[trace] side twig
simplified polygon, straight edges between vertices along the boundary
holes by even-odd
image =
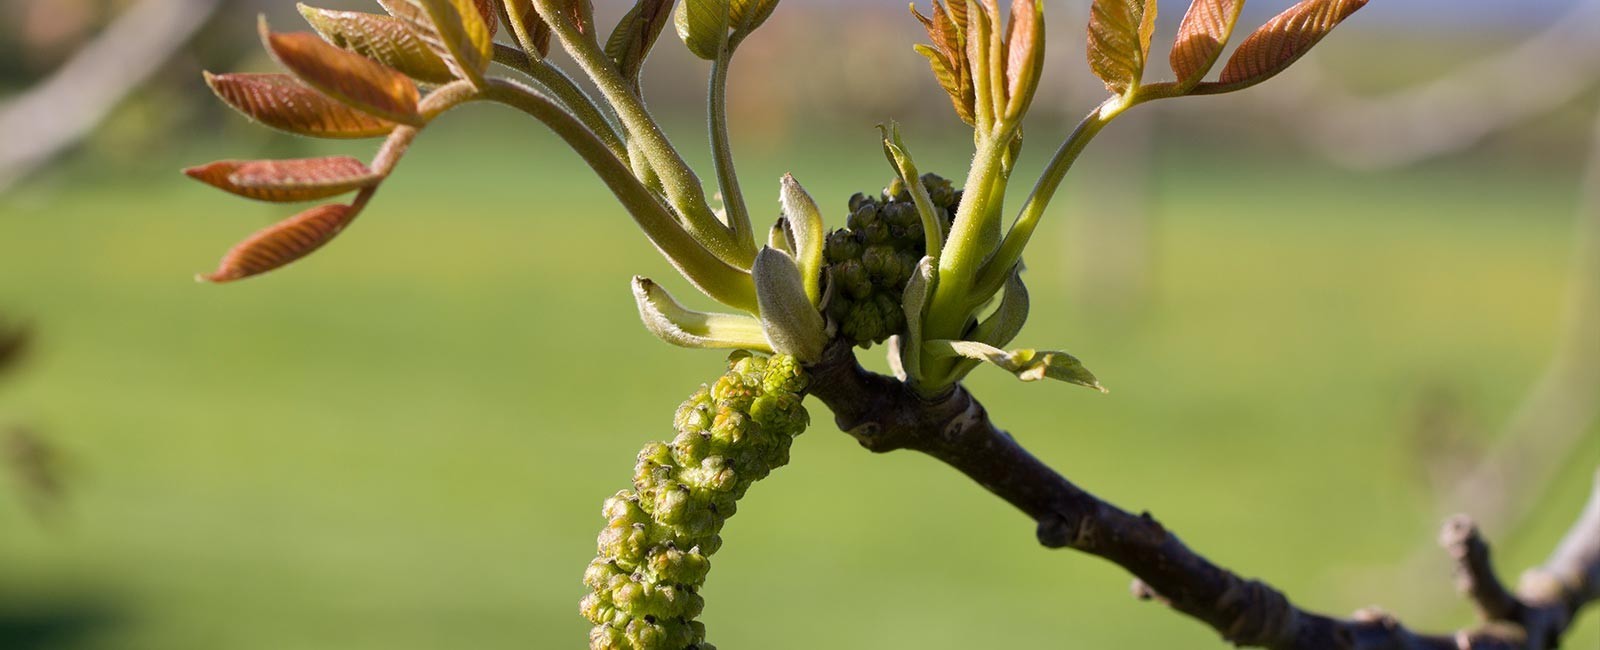
[[[833,410],[837,424],[870,451],[881,453],[904,449],[922,452],[950,465],[1033,518],[1039,543],[1051,548],[1070,548],[1112,561],[1136,576],[1135,593],[1161,602],[1208,625],[1235,645],[1283,650],[1478,649],[1547,650],[1560,638],[1582,607],[1600,597],[1600,476],[1591,503],[1548,563],[1526,575],[1512,606],[1495,595],[1485,547],[1475,534],[1461,534],[1462,556],[1482,594],[1479,606],[1504,623],[1442,636],[1411,632],[1390,616],[1369,610],[1345,620],[1299,609],[1285,594],[1261,581],[1243,578],[1196,553],[1148,513],[1132,514],[1078,487],[1025,450],[1010,435],[995,426],[980,403],[961,385],[936,398],[922,398],[898,380],[863,370],[847,344],[834,344],[810,370],[813,377],[810,392]]]

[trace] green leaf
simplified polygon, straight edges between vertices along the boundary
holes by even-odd
[[[1090,388],[1103,393],[1108,392],[1093,374],[1076,358],[1064,352],[1023,349],[1007,351],[982,343],[971,341],[934,340],[924,344],[925,351],[937,358],[963,358],[984,361],[1010,372],[1023,381],[1037,381],[1048,378]]]
[[[751,316],[699,312],[684,307],[663,288],[648,278],[634,276],[632,288],[642,322],[648,331],[670,344],[689,348],[744,349],[771,352],[760,322]]]
[[[443,84],[455,79],[449,68],[402,20],[387,16],[351,11],[336,11],[299,4],[298,8],[307,21],[323,39],[336,46],[356,53],[395,69],[414,79],[428,83]]]
[[[814,305],[820,305],[822,294],[821,280],[822,276],[825,228],[821,212],[814,200],[791,175],[786,174],[780,184],[781,207],[794,242],[794,255],[803,279],[806,293]]]
[[[1145,69],[1154,31],[1157,12],[1157,0],[1095,0],[1092,5],[1088,33],[1088,59],[1091,68],[1111,92],[1121,95],[1140,84]]]
[[[777,7],[779,0],[730,0],[730,25],[734,31],[734,38],[741,39],[758,28],[770,17]]]
[[[637,90],[639,77],[643,64],[667,22],[671,19],[673,0],[638,0],[630,11],[619,21],[606,42],[605,53],[616,65],[623,77]]]
[[[936,262],[932,256],[924,256],[918,263],[913,272],[902,295],[902,306],[906,322],[905,342],[898,342],[900,365],[908,380],[914,383],[922,381],[921,361],[923,334],[923,322],[925,309],[937,282]]]
[[[1021,270],[1019,266],[1006,281],[1003,296],[995,311],[977,325],[972,334],[974,340],[997,347],[1004,347],[1013,341],[1023,328],[1028,318],[1031,306],[1029,293],[1021,277]]]
[[[675,27],[678,34],[688,48],[695,56],[707,60],[714,60],[718,58],[727,42],[731,18],[731,8],[728,0],[684,0],[678,5],[675,15]]]
[[[920,173],[906,149],[897,124],[892,123],[888,126],[879,125],[883,138],[882,143],[886,157],[896,171],[903,185],[911,195],[924,231],[925,241],[925,253],[936,260],[940,257],[945,237],[943,222],[938,218],[930,196],[922,182]]]
[[[1194,0],[1181,24],[1170,57],[1170,62],[1180,86],[1190,88],[1199,83],[1214,65],[1230,39],[1244,4],[1245,0]]]
[[[483,87],[483,76],[493,59],[493,41],[488,23],[484,20],[473,0],[389,0],[385,4],[395,16],[407,22],[421,40],[445,61],[456,78],[472,81],[475,86]]]
[[[1221,74],[1218,84],[1230,90],[1236,90],[1263,82],[1286,69],[1309,51],[1344,20],[1367,4],[1367,0],[1305,0],[1275,17],[1247,38],[1234,53]]]
[[[760,311],[760,320],[767,339],[774,351],[791,355],[805,362],[814,362],[820,359],[826,343],[823,318],[805,292],[805,287],[793,258],[778,249],[763,247],[754,260],[751,272],[755,284]]]

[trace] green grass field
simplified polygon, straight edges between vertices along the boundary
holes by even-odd
[[[425,136],[360,222],[319,254],[274,275],[224,287],[191,282],[239,238],[288,211],[224,196],[166,170],[114,174],[85,167],[51,176],[0,203],[0,310],[37,322],[41,345],[22,372],[0,384],[0,419],[43,429],[70,457],[71,497],[51,525],[38,525],[6,491],[0,492],[0,647],[231,650],[582,647],[579,575],[592,554],[601,500],[626,484],[641,444],[668,436],[673,406],[722,367],[719,354],[666,348],[638,326],[626,281],[641,272],[688,294],[575,158],[527,124],[512,137],[488,137],[474,124],[502,124],[502,112],[474,108]],[[1159,157],[1156,289],[1142,313],[1115,318],[1093,313],[1067,295],[1066,214],[1054,214],[1028,261],[1036,315],[1019,342],[1078,353],[1113,390],[1107,397],[1062,385],[1023,384],[980,368],[972,384],[1000,422],[1070,478],[1129,509],[1148,509],[1214,560],[1282,586],[1306,606],[1338,614],[1380,603],[1418,626],[1449,628],[1472,620],[1452,593],[1442,553],[1432,582],[1389,585],[1383,572],[1432,544],[1438,524],[1411,429],[1424,392],[1450,390],[1485,436],[1503,421],[1551,351],[1565,276],[1575,173],[1458,162],[1382,178],[1328,170],[1293,152],[1203,154],[1184,148]],[[793,464],[756,488],[729,527],[706,592],[711,639],[722,648],[1222,648],[1203,626],[1128,597],[1128,576],[1096,559],[1038,548],[1029,521],[951,471],[913,454],[872,457],[835,430],[825,409],[813,405],[814,428],[796,444]],[[870,130],[748,156],[746,194],[773,213],[777,174],[793,170],[838,221],[849,193],[881,185],[886,169]],[[1509,576],[1544,557],[1580,505],[1600,451],[1600,436],[1590,435],[1525,531],[1492,531]],[[924,169],[953,169],[960,153],[919,145]],[[247,156],[222,135],[186,160]],[[1569,648],[1600,637],[1600,618],[1590,612]]]

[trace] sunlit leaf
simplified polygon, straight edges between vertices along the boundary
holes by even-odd
[[[936,79],[949,96],[959,117],[969,125],[975,123],[975,90],[965,46],[965,1],[953,3],[948,9],[944,3],[936,1],[932,5],[932,17],[924,16],[913,7],[911,11],[928,33],[932,45],[917,45],[914,49],[928,59]],[[954,11],[958,5],[961,9],[960,20],[955,19]]]
[[[358,212],[350,205],[332,204],[312,208],[255,233],[229,251],[212,274],[201,276],[203,280],[218,283],[234,281],[271,271],[304,257],[327,243],[353,220]]]
[[[1091,68],[1113,93],[1123,94],[1142,80],[1154,31],[1157,12],[1157,0],[1094,0],[1088,30],[1088,59]]]
[[[757,294],[761,323],[767,340],[775,352],[792,355],[803,361],[812,362],[819,360],[826,343],[823,318],[808,296],[798,268],[793,258],[778,249],[765,247],[756,255],[751,271]]]
[[[407,22],[423,42],[445,61],[456,78],[470,80],[481,86],[484,74],[493,59],[493,41],[489,25],[479,12],[474,0],[389,0],[385,4],[395,16]]]
[[[933,356],[943,358],[965,358],[987,362],[1013,374],[1023,381],[1038,381],[1048,378],[1090,388],[1103,393],[1107,392],[1096,377],[1075,357],[1064,352],[1027,349],[1007,351],[979,342],[959,340],[935,340],[924,343],[925,350]]]
[[[1038,0],[1012,0],[1009,35],[1007,39],[1007,54],[1006,69],[1008,98],[1007,117],[1015,117],[1025,113],[1033,97],[1033,91],[1042,72],[1044,49],[1044,29],[1042,13],[1042,3]]]
[[[632,287],[641,319],[647,330],[664,341],[681,347],[698,348],[742,349],[771,351],[760,322],[751,316],[697,312],[684,307],[663,288],[647,278],[635,276]]]
[[[491,42],[498,32],[498,13],[496,5],[501,0],[475,0],[474,5],[481,19],[484,23],[487,29]]]
[[[731,17],[729,0],[684,0],[678,5],[675,15],[675,27],[678,34],[690,51],[696,56],[706,60],[715,60],[720,54],[727,41]]]
[[[1244,4],[1245,0],[1194,0],[1181,24],[1170,57],[1171,66],[1175,73],[1179,84],[1187,88],[1199,83],[1214,65],[1230,38]]]
[[[414,82],[402,73],[360,55],[335,47],[312,32],[273,33],[262,22],[261,29],[264,43],[275,58],[301,80],[330,97],[364,112],[395,122],[406,124],[420,124],[417,106],[419,95]]]
[[[286,74],[250,74],[246,73],[214,74],[207,72],[204,78],[215,94],[233,108],[251,119],[270,127],[295,134],[327,138],[366,138],[386,135],[396,127],[395,123],[357,110],[324,95]]]
[[[1283,71],[1308,52],[1340,23],[1365,5],[1368,0],[1305,0],[1274,18],[1248,37],[1233,54],[1223,71],[1219,81],[1221,85],[1239,88],[1260,83]]]
[[[730,0],[730,25],[736,37],[743,37],[761,26],[771,15],[778,5],[778,0]]]
[[[605,53],[614,62],[624,78],[636,86],[644,62],[664,27],[672,18],[673,0],[638,0],[632,9],[620,20],[605,44]]]
[[[791,250],[784,251],[792,254],[800,270],[807,295],[814,305],[819,305],[822,297],[822,281],[825,228],[822,214],[814,200],[791,175],[785,174],[780,183],[780,206],[794,244]]]
[[[311,26],[328,42],[338,47],[360,54],[399,71],[411,78],[430,83],[440,84],[452,81],[455,77],[443,60],[421,41],[406,23],[398,19],[386,16],[359,12],[322,9],[301,4],[299,9]]]
[[[184,173],[192,178],[232,193],[254,199],[275,202],[296,202],[317,200],[349,192],[376,184],[381,178],[358,159],[339,156],[322,158],[248,161],[225,160],[185,169]]]
[[[541,59],[548,56],[550,50],[552,33],[550,25],[538,14],[532,0],[504,0],[505,16],[513,34],[526,53]]]

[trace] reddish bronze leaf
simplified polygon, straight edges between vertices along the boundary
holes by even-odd
[[[1157,10],[1156,0],[1094,0],[1088,30],[1088,59],[1092,70],[1102,79],[1109,90],[1120,95],[1141,82],[1146,63],[1154,30]]]
[[[1169,60],[1180,85],[1190,87],[1200,82],[1213,66],[1229,40],[1244,4],[1244,0],[1194,0],[1182,22]]]
[[[295,134],[327,138],[366,138],[386,135],[396,127],[395,123],[357,110],[330,98],[303,84],[289,75],[236,73],[215,75],[207,72],[204,78],[216,95],[233,108],[251,119],[267,126]]]
[[[945,4],[936,0],[932,4],[932,18],[925,16],[912,7],[911,11],[928,33],[932,46],[917,45],[914,49],[928,59],[936,79],[951,98],[952,104],[960,118],[969,125],[975,124],[975,90],[965,46],[966,30],[964,1],[953,2],[947,9]],[[960,20],[954,16],[957,6],[961,7]]]
[[[1283,71],[1305,54],[1340,23],[1367,4],[1367,0],[1305,0],[1271,20],[1246,39],[1232,56],[1221,75],[1220,84],[1240,88],[1262,82]]]
[[[184,173],[192,178],[237,195],[270,202],[296,202],[317,200],[375,185],[382,178],[356,158],[339,156],[323,158],[251,161],[224,160],[185,169]]]
[[[532,0],[504,0],[505,14],[508,23],[519,44],[523,47],[524,51],[539,58],[548,57],[552,36],[551,27],[539,15],[533,5]]]
[[[312,208],[255,233],[229,251],[221,261],[216,271],[200,278],[210,282],[220,283],[238,280],[276,269],[301,258],[321,247],[334,237],[356,217],[357,211],[351,205],[331,204]]]
[[[1007,49],[1006,69],[1009,105],[1008,114],[1020,115],[1031,100],[1031,94],[1042,71],[1044,48],[1044,36],[1042,20],[1042,9],[1036,0],[1013,0],[1010,12],[1010,27],[1006,45]]]
[[[405,22],[388,16],[349,11],[337,11],[300,5],[300,11],[314,29],[331,44],[367,57],[397,70],[417,80],[438,84],[447,83],[455,78],[446,63],[426,45]]]
[[[359,110],[393,122],[416,125],[422,121],[416,110],[419,94],[414,82],[402,73],[358,54],[335,47],[313,32],[271,33],[263,20],[261,28],[264,43],[277,60],[303,81],[330,97]]]
[[[498,0],[474,0],[475,7],[486,27],[491,41],[498,32],[498,12],[496,7]]]
[[[616,64],[624,79],[637,86],[639,75],[645,60],[665,26],[672,18],[673,0],[638,0],[634,6],[617,24],[605,45],[605,52]]]

